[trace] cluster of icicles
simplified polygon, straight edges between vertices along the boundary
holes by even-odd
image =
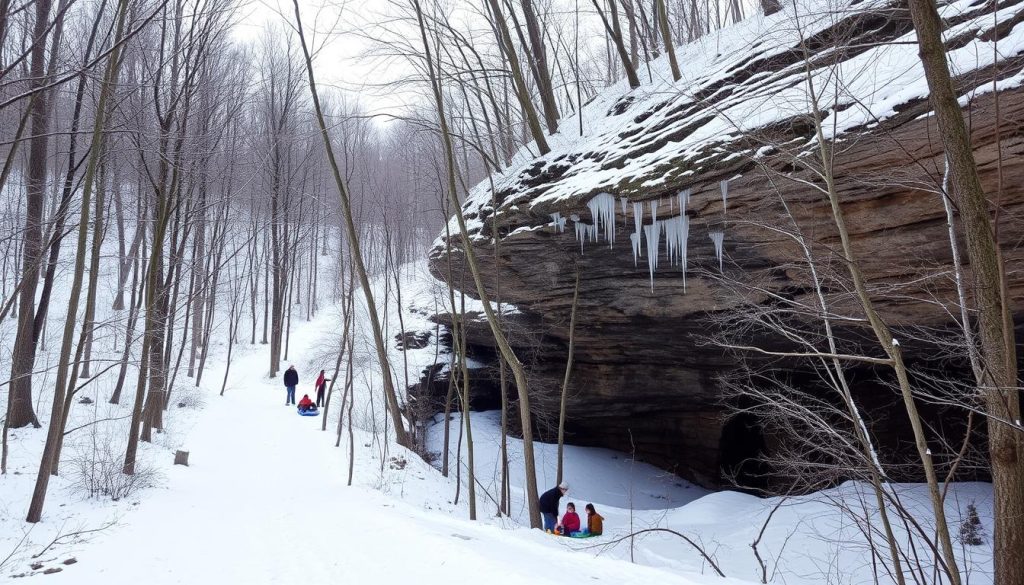
[[[635,267],[643,256],[642,236],[646,241],[647,259],[652,293],[654,286],[654,274],[657,269],[661,237],[665,238],[665,252],[671,266],[680,266],[683,278],[683,290],[686,291],[687,251],[690,223],[686,212],[690,199],[690,189],[685,189],[669,199],[669,213],[673,214],[677,206],[680,214],[658,220],[659,201],[649,201],[651,224],[644,225],[644,202],[632,202],[634,230],[630,235]],[[587,204],[594,222],[586,224],[576,213],[567,218],[573,221],[576,239],[579,243],[582,254],[585,242],[597,242],[601,232],[610,249],[615,243],[615,197],[607,193],[600,193],[592,198]],[[720,230],[709,231],[709,237],[713,243],[720,270],[722,266],[724,232]],[[554,227],[560,233],[565,231],[566,219],[557,212],[550,214]],[[726,208],[728,193],[728,179],[720,182],[724,214]],[[623,216],[627,215],[630,202],[624,197],[619,197]]]

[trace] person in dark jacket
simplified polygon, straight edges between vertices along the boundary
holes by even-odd
[[[325,377],[325,370],[321,370],[319,375],[315,384],[316,392],[316,406],[321,408],[324,404],[324,402],[326,387],[326,382],[330,381],[330,379]]]
[[[542,514],[544,527],[545,531],[551,532],[555,529],[557,522],[559,510],[559,502],[561,497],[568,491],[569,487],[565,481],[541,495],[539,499],[539,510]]]
[[[297,372],[295,369],[294,365],[290,365],[288,369],[284,372],[283,381],[287,391],[286,400],[286,405],[295,405],[295,390],[299,380]]]

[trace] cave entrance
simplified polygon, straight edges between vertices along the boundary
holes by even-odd
[[[768,475],[764,463],[760,459],[765,447],[765,440],[762,428],[755,415],[741,412],[729,419],[723,426],[719,442],[720,465],[723,481],[733,480],[739,487],[755,490],[768,488]]]

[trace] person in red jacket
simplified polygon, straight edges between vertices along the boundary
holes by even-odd
[[[565,536],[571,536],[575,533],[579,532],[581,524],[580,519],[576,512],[574,503],[569,502],[567,506],[567,510],[562,519],[560,525],[555,529],[559,529],[558,533]]]
[[[307,393],[302,398],[297,405],[299,410],[303,412],[313,409],[315,409],[313,402],[309,397]]]
[[[321,408],[324,404],[325,393],[326,387],[326,382],[330,381],[331,379],[325,377],[325,370],[321,370],[319,375],[315,384],[316,394],[316,406]]]

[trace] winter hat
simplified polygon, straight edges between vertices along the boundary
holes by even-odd
[[[567,482],[563,481],[564,482],[560,483],[558,487],[563,490],[568,491],[569,489],[569,485]]]

